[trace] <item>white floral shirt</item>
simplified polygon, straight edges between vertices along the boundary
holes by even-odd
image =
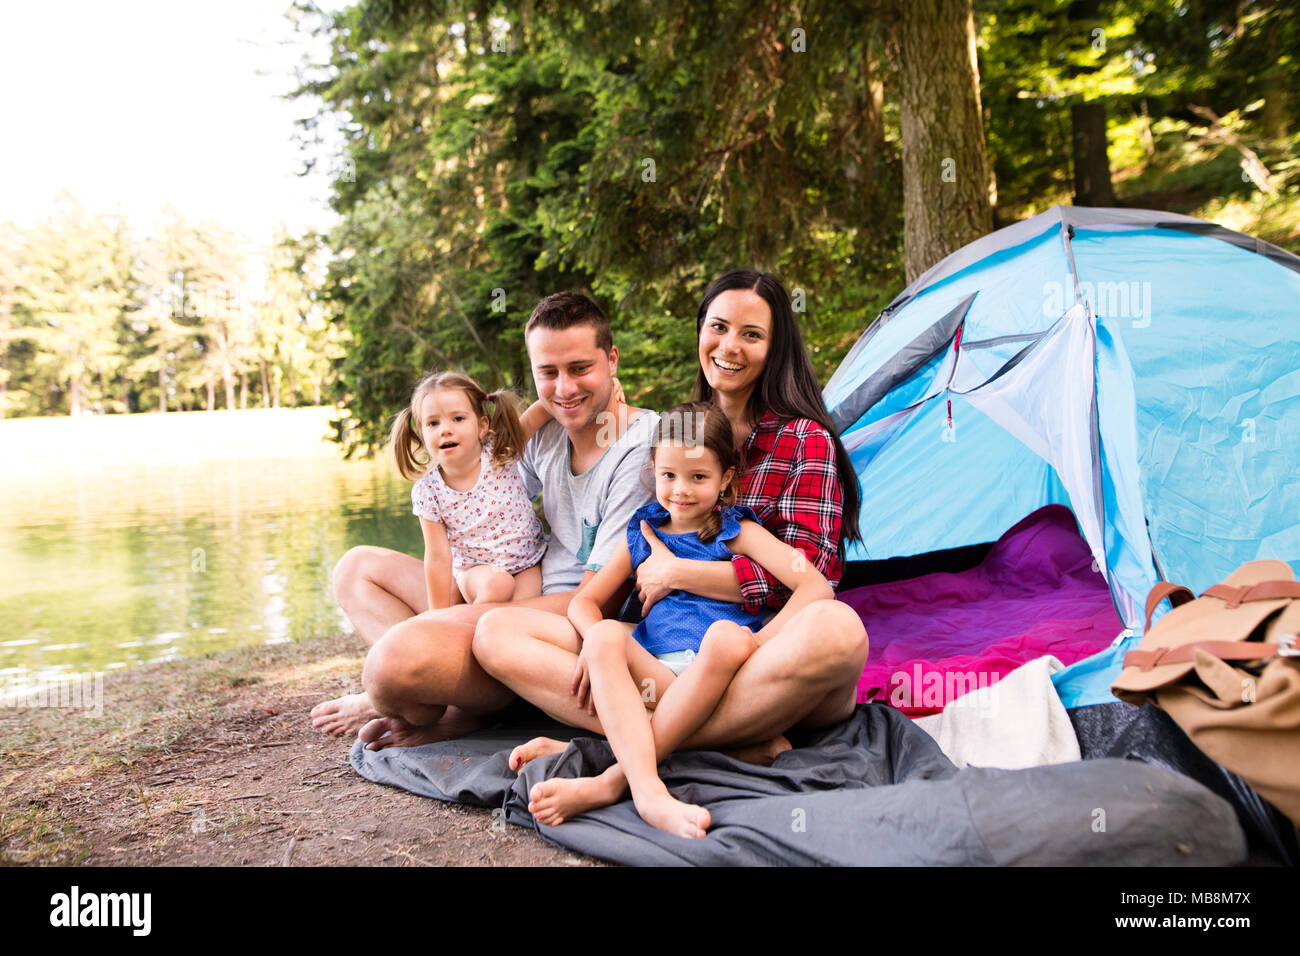
[[[464,492],[454,490],[446,484],[436,466],[415,482],[412,489],[412,506],[414,515],[445,524],[456,573],[481,564],[493,566],[514,574],[538,563],[546,551],[547,540],[514,464],[499,469],[492,461],[490,447],[485,444],[482,451],[480,476],[474,487]]]

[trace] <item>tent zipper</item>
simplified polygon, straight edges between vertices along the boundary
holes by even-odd
[[[947,430],[949,435],[954,435],[951,399],[951,384],[954,378],[959,357],[961,340],[964,329],[964,317],[955,331],[953,350],[953,361],[945,387],[945,394],[947,413]]]

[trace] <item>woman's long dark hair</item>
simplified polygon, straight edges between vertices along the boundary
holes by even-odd
[[[843,492],[843,512],[839,550],[843,558],[845,541],[861,541],[859,514],[861,499],[859,483],[848,453],[832,424],[803,341],[788,295],[780,280],[770,273],[741,269],[728,272],[714,279],[706,290],[697,314],[697,342],[711,303],[720,293],[731,290],[751,290],[764,299],[770,309],[772,326],[766,362],[749,400],[747,414],[755,424],[768,409],[783,421],[799,418],[811,419],[826,429],[834,443],[837,473]],[[700,367],[697,372],[693,398],[712,402],[713,391]]]

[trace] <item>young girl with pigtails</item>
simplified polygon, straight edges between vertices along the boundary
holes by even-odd
[[[469,377],[451,371],[426,375],[415,387],[409,404],[394,421],[390,442],[400,473],[413,482],[412,511],[420,518],[425,544],[425,573],[430,609],[442,609],[454,604],[517,601],[542,594],[542,576],[538,565],[546,549],[546,539],[514,465],[530,435],[547,420],[544,411],[531,410],[521,419],[516,396],[503,390],[488,394]]]
[[[683,837],[703,837],[711,822],[707,809],[671,797],[656,768],[710,717],[738,670],[757,649],[805,605],[834,596],[829,583],[802,554],[764,529],[750,509],[736,504],[738,460],[730,421],[718,406],[701,402],[682,404],[662,414],[651,457],[656,500],[635,512],[628,525],[626,537],[604,566],[574,594],[567,615],[583,640],[570,690],[579,705],[598,717],[618,763],[597,777],[555,777],[533,785],[528,809],[540,824],[555,826],[585,811],[616,802],[629,790],[639,815],[654,827]],[[771,618],[746,611],[741,604],[675,591],[657,602],[637,626],[603,618],[600,608],[648,557],[647,526],[675,556],[701,562],[728,561],[735,555],[747,555],[793,591],[786,605]],[[516,748],[509,765],[518,768],[521,748]]]

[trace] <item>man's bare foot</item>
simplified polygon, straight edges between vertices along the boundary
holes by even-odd
[[[311,711],[312,724],[326,734],[336,736],[356,734],[363,725],[380,716],[373,707],[367,694],[359,693],[347,695],[317,704]]]
[[[567,742],[543,736],[539,736],[513,749],[509,757],[508,765],[511,770],[518,772],[524,764],[542,756],[561,752],[567,748]]]
[[[706,808],[685,803],[672,797],[665,788],[662,793],[652,794],[634,802],[638,813],[645,821],[661,831],[687,838],[703,838],[711,822],[710,816]]]
[[[457,738],[474,732],[482,727],[486,721],[461,711],[456,711],[454,717],[450,714],[434,724],[421,726],[411,724],[399,717],[379,717],[368,722],[358,732],[359,739],[366,743],[366,749],[379,750],[391,747],[413,747]]]
[[[744,762],[762,766],[769,766],[780,754],[793,748],[785,735],[779,735],[765,742],[738,749],[724,751],[727,755]]]
[[[358,738],[366,743],[366,749],[375,751],[391,747],[412,747],[449,739],[445,733],[439,733],[438,725],[424,726],[413,725],[398,717],[380,717],[367,722],[358,733]]]
[[[612,804],[620,799],[623,788],[605,775],[596,777],[556,778],[546,780],[534,785],[530,790],[528,810],[540,824],[555,826],[583,812]]]

